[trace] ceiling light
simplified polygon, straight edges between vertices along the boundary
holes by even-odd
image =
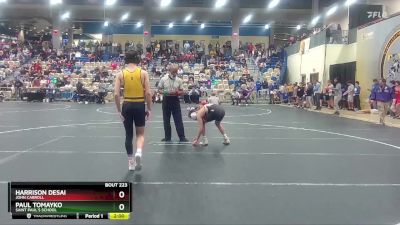
[[[298,30],[302,29],[301,28],[301,25],[297,25],[296,28]]]
[[[50,0],[50,5],[53,5],[62,4],[62,0]]]
[[[105,21],[104,23],[104,27],[108,27],[109,25],[109,21]]]
[[[8,1],[6,0],[0,0],[0,3],[6,3]]]
[[[227,0],[217,0],[215,4],[215,8],[220,8],[226,5],[227,4]]]
[[[252,20],[252,15],[250,14],[248,15],[244,18],[243,23],[247,23],[250,22],[251,18]]]
[[[312,24],[313,26],[317,24],[320,18],[320,16],[317,16],[313,18],[311,22],[311,26]]]
[[[105,0],[105,3],[103,3],[107,6],[111,6],[113,5],[118,1],[116,0]]]
[[[268,24],[267,23],[264,27],[266,30],[270,28],[270,25]]]
[[[168,27],[171,28],[175,27],[174,26],[174,23],[170,22],[172,23],[169,23]]]
[[[137,22],[136,27],[139,28],[142,26],[142,22],[138,21],[140,22]]]
[[[128,20],[129,14],[130,13],[126,13],[121,16],[121,21],[125,21],[127,18]]]
[[[170,5],[172,1],[170,0],[161,0],[160,7],[166,7]]]
[[[71,18],[70,17],[70,12],[65,12],[65,13],[61,15],[61,19],[64,20]]]
[[[278,4],[279,4],[280,0],[273,0],[269,3],[268,8],[269,9],[275,8]]]
[[[331,16],[332,15],[337,11],[338,7],[336,4],[335,6],[334,6],[327,11],[326,16]]]
[[[349,6],[355,3],[356,2],[358,1],[356,0],[348,0],[345,2],[345,6]]]
[[[186,22],[190,21],[192,18],[192,14],[190,14],[186,16],[184,20]]]
[[[205,24],[203,22],[200,27],[202,29],[206,28],[205,27]]]

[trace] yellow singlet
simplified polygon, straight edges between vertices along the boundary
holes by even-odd
[[[131,72],[125,68],[122,72],[124,81],[124,101],[129,102],[144,102],[144,90],[142,82],[141,71],[140,67]]]

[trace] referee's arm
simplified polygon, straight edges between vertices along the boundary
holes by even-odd
[[[179,86],[176,92],[177,96],[180,96],[185,94],[185,91],[183,90],[182,83],[183,83],[181,79],[179,79]]]
[[[164,80],[162,77],[160,80],[157,88],[159,93],[161,94],[165,94],[164,91]]]

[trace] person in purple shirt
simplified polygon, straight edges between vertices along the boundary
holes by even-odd
[[[372,93],[371,100],[372,100],[377,103],[376,104],[380,115],[380,119],[379,124],[384,125],[385,125],[385,118],[388,112],[389,107],[391,102],[395,101],[395,97],[392,88],[386,85],[386,81],[385,79],[381,79],[379,83],[379,87],[373,92]]]
[[[377,79],[373,79],[373,83],[371,89],[367,89],[371,92],[370,97],[370,101],[371,109],[377,109],[376,101],[373,100],[372,97],[379,88],[379,83]]]

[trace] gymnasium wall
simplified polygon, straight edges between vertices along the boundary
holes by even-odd
[[[356,61],[357,44],[345,45],[332,44],[328,44],[309,49],[305,49],[304,54],[297,53],[292,55],[288,56],[288,82],[300,82],[303,74],[306,75],[306,82],[310,81],[310,73],[319,73],[319,80],[324,84],[329,78],[329,69],[331,65],[339,64]]]
[[[319,73],[319,80],[323,80],[322,79],[324,67],[325,46],[322,45],[314,48],[309,49],[309,44],[310,40],[308,37],[304,42],[304,54],[297,53],[292,55],[288,56],[288,64],[287,62],[288,70],[288,82],[292,83],[295,82],[300,82],[302,79],[302,75],[306,75],[306,82],[310,81],[310,73]],[[300,48],[299,51],[300,53]]]
[[[298,53],[296,54],[295,54],[288,56],[287,63],[287,70],[288,76],[287,80],[289,83],[300,82],[301,80],[301,74],[300,70],[301,66],[301,57],[299,53]]]
[[[331,65],[347,63],[356,61],[357,53],[357,45],[358,44],[355,43],[348,45],[331,44],[327,45],[326,50],[326,55],[325,64],[324,75],[323,79],[320,75],[320,79],[324,81],[324,82],[328,80],[330,76],[329,72],[330,68]]]
[[[356,79],[360,81],[361,85],[364,86],[362,96],[364,100],[368,97],[367,89],[371,87],[373,78],[378,79],[382,77],[387,78],[388,72],[388,65],[382,66],[383,52],[386,46],[390,47],[388,53],[388,55],[400,53],[400,38],[395,39],[391,45],[387,44],[396,32],[400,32],[400,16],[396,16],[365,28],[358,30],[357,36],[357,66]],[[384,61],[388,63],[388,60]]]
[[[309,73],[314,70],[320,73],[320,79],[324,84],[329,77],[329,69],[330,65],[338,64],[356,61],[356,80],[360,82],[362,89],[361,97],[364,107],[366,106],[370,88],[372,84],[372,80],[384,78],[388,80],[400,80],[400,15],[399,15],[358,30],[356,43],[348,45],[326,45],[326,58],[324,61],[325,46],[321,46],[307,50],[302,56],[298,53],[288,56],[288,82],[297,82],[301,80],[300,74],[307,74],[307,82],[309,79]]]

